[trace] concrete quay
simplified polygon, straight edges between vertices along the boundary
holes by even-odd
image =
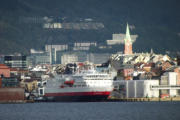
[[[155,102],[172,101],[180,101],[180,97],[171,97],[167,98],[109,98],[108,101],[114,101],[129,102],[152,102],[150,101]]]

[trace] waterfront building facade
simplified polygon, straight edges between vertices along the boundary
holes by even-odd
[[[50,64],[51,60],[50,62],[51,58],[50,60],[50,52],[44,52],[42,53],[31,53],[31,55],[27,57],[27,66],[31,66],[39,64]]]
[[[115,81],[114,84],[115,88],[119,90],[120,92],[119,97],[122,98],[146,98],[149,97],[147,98],[157,97],[155,98],[159,97],[159,90],[153,89],[151,89],[151,87],[156,85],[157,87],[159,84],[159,80],[127,80],[129,81],[122,80],[118,80],[120,81]]]
[[[0,77],[10,77],[10,68],[4,64],[0,64]]]
[[[65,54],[61,56],[61,64],[75,63],[78,62],[78,57],[74,54]]]
[[[4,58],[4,62],[8,67],[13,68],[27,68],[27,63],[26,56],[5,56]]]

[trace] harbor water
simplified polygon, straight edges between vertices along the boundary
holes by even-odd
[[[44,103],[38,103],[16,104],[0,104],[0,120],[180,120],[180,102],[81,102],[53,103],[55,102],[49,103]]]

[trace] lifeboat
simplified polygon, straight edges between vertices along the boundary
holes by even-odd
[[[74,80],[69,80],[71,81],[65,81],[64,84],[69,85],[73,85],[74,84]]]

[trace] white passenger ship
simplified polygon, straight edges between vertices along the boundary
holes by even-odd
[[[110,94],[113,89],[113,79],[115,76],[116,75],[115,72],[110,71],[108,66],[108,69],[102,69],[97,71],[97,69],[91,68],[92,69],[76,70],[78,71],[74,74],[68,75],[67,74],[57,75],[52,79],[47,81],[46,86],[44,89],[45,95],[44,93],[44,97],[46,100],[53,101],[97,101],[106,100]]]

